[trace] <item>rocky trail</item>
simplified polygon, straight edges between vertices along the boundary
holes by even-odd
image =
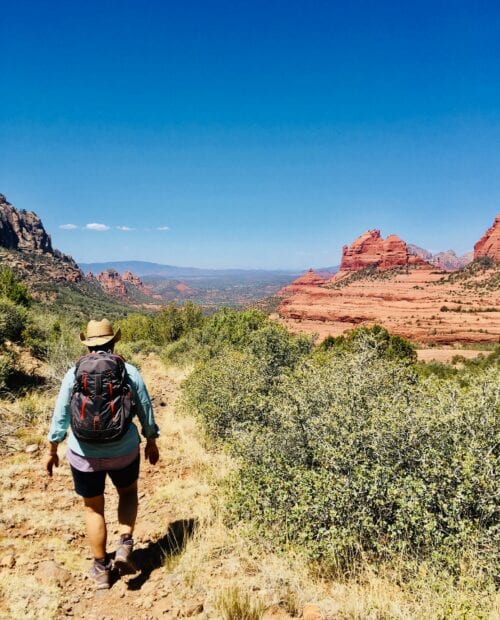
[[[96,593],[90,580],[85,577],[91,557],[85,538],[81,500],[74,494],[69,466],[64,457],[52,480],[47,477],[43,469],[45,450],[41,449],[31,455],[24,453],[5,458],[2,465],[2,534],[0,541],[0,618],[80,618],[105,620],[135,618],[149,619],[200,616],[203,611],[203,594],[194,592],[191,600],[176,601],[175,592],[180,577],[170,569],[195,527],[197,516],[190,511],[189,503],[174,500],[171,487],[183,482],[190,477],[189,460],[183,450],[179,424],[171,423],[182,375],[167,374],[157,358],[151,355],[142,364],[141,369],[151,393],[156,417],[162,432],[159,442],[161,458],[155,467],[142,460],[139,487],[139,515],[135,534],[136,548],[133,559],[140,568],[139,573],[116,580],[109,591]],[[108,551],[112,551],[117,539],[116,494],[108,478],[106,492],[106,512],[108,524]]]

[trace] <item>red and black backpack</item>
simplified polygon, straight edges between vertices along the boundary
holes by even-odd
[[[70,403],[71,415],[71,426],[73,433],[78,440],[90,443],[103,443],[117,441],[124,436],[130,425],[134,409],[134,402],[124,361],[120,356],[107,352],[99,351],[87,354],[78,360],[75,370],[75,380]]]

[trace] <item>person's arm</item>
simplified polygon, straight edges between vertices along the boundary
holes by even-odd
[[[64,377],[56,402],[47,439],[49,443],[47,457],[45,466],[49,476],[52,476],[53,467],[58,467],[59,463],[59,458],[57,452],[58,444],[63,441],[66,436],[70,421],[70,402],[74,379],[74,369],[70,369]]]
[[[136,402],[136,411],[141,424],[142,435],[146,438],[145,457],[153,466],[159,460],[159,454],[156,439],[159,435],[159,429],[155,421],[151,400],[147,388],[141,375],[135,367],[129,373],[133,389]]]

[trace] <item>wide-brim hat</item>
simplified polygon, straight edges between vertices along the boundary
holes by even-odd
[[[87,326],[86,333],[80,332],[80,340],[86,345],[90,347],[99,346],[110,343],[117,342],[121,336],[121,331],[119,327],[114,333],[112,323],[107,319],[103,319],[100,321],[90,320]]]

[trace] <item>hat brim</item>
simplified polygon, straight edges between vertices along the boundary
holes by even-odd
[[[121,337],[121,330],[119,327],[114,335],[98,336],[87,339],[83,332],[80,333],[80,339],[83,344],[90,347],[101,346],[105,344],[109,344],[114,343],[119,341]]]

